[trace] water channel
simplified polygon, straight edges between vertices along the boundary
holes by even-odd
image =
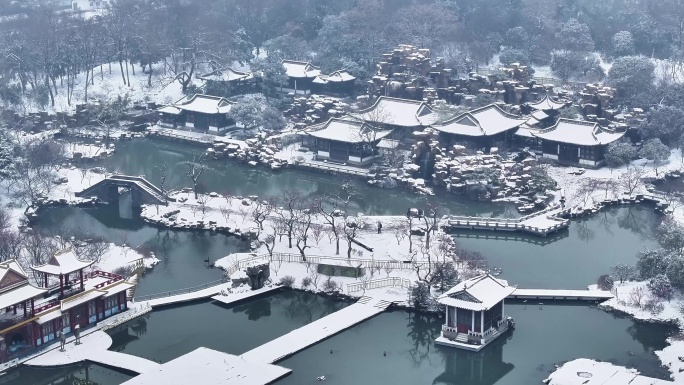
[[[438,317],[416,316],[399,310],[383,314],[278,363],[293,370],[293,374],[278,382],[284,384],[308,384],[324,373],[332,384],[368,383],[505,384],[539,383],[558,362],[580,357],[600,359],[637,368],[645,374],[663,378],[668,377],[652,351],[664,348],[670,328],[639,323],[587,306],[545,304],[542,311],[535,305],[512,304],[505,307],[519,326],[509,337],[477,354],[435,347],[433,341],[442,322]],[[654,246],[653,231],[660,218],[644,205],[609,209],[589,218],[573,222],[568,231],[547,239],[517,236],[506,239],[485,239],[483,233],[458,233],[457,238],[462,247],[483,253],[491,266],[502,267],[504,278],[521,287],[540,288],[584,288],[617,262],[634,263],[636,251]],[[314,295],[288,292],[229,308],[206,302],[156,311],[113,334],[115,349],[160,361],[167,361],[202,345],[235,354],[239,354],[340,308],[343,304]],[[247,250],[247,245],[226,236],[161,230],[146,225],[138,219],[120,219],[115,208],[80,209],[74,208],[57,208],[45,211],[38,226],[41,230],[58,234],[63,227],[84,228],[113,242],[152,247],[162,262],[140,281],[136,294],[146,294],[192,286],[220,278],[221,272],[206,263],[236,251]],[[276,195],[283,189],[296,188],[315,196],[339,187],[339,177],[290,170],[276,173],[210,161],[204,176],[207,190],[236,195]],[[177,189],[191,184],[184,175],[184,162],[191,159],[197,148],[137,140],[117,145],[117,152],[106,164],[123,173],[147,176],[153,183],[158,179],[156,165],[165,162],[170,166],[166,184]],[[358,184],[354,208],[369,214],[403,214],[408,207],[421,205],[427,199],[400,190],[382,190]],[[473,215],[515,215],[509,205],[474,202],[449,196],[434,198],[455,213]],[[41,379],[40,370],[24,368],[17,373]],[[82,371],[83,367],[63,368],[65,379]],[[117,384],[126,380],[114,374],[99,384]],[[44,375],[55,377],[61,372],[56,371]]]

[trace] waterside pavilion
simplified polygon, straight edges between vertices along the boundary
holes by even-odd
[[[435,340],[436,344],[455,347],[472,351],[478,351],[509,329],[510,320],[505,316],[504,299],[514,292],[516,288],[508,285],[507,281],[495,278],[487,273],[462,282],[446,292],[438,298],[438,302],[446,307],[446,322],[442,327],[441,335]]]
[[[322,160],[347,163],[351,165],[364,165],[370,163],[378,154],[378,143],[384,138],[390,135],[393,131],[376,128],[365,122],[351,119],[345,119],[331,118],[325,123],[313,126],[306,132],[308,145],[315,152],[317,160]]]

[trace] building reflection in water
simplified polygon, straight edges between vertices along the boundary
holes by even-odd
[[[503,362],[503,352],[504,346],[512,336],[515,330],[509,330],[508,332],[492,342],[479,352],[472,352],[460,349],[442,346],[436,347],[444,358],[445,368],[444,372],[435,378],[432,383],[435,385],[439,384],[452,385],[491,385],[496,383],[500,380],[514,368],[514,364]]]

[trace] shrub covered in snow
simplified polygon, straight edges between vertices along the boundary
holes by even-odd
[[[331,279],[331,277],[328,277],[326,281],[324,282],[323,286],[323,290],[326,292],[333,292],[337,291],[341,288],[340,287],[339,283]]]
[[[674,289],[668,277],[663,274],[659,274],[651,279],[648,284],[648,289],[657,297],[666,299],[669,301],[674,293]]]
[[[614,284],[613,280],[609,275],[605,274],[599,277],[597,281],[597,285],[598,289],[608,291],[612,289]]]
[[[312,280],[309,276],[302,278],[302,280],[301,284],[302,288],[307,288],[311,285],[312,281]]]
[[[295,282],[295,278],[292,276],[289,275],[282,277],[279,282],[279,285],[287,287],[291,287],[293,286]]]

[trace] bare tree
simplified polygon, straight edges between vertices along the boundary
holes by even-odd
[[[11,215],[9,211],[8,211],[6,207],[0,206],[0,231],[2,231],[7,230],[10,226],[11,228]]]
[[[278,272],[280,269],[282,265],[282,260],[280,259],[276,259],[278,260],[271,260],[270,265],[270,270],[272,270],[275,274],[277,277]]]
[[[251,204],[251,214],[252,218],[257,225],[260,230],[263,230],[263,223],[268,217],[273,210],[273,206],[269,200],[257,200]]]
[[[413,253],[413,240],[412,236],[413,224],[414,217],[412,211],[409,209],[406,214],[406,219],[408,220],[404,223],[407,224],[403,227],[406,232],[406,235],[408,239],[409,243],[409,248],[408,252],[409,254]]]
[[[316,203],[317,207],[317,211],[321,214],[324,220],[330,227],[330,236],[334,239],[336,248],[335,254],[339,255],[340,251],[340,247],[339,243],[344,227],[343,228],[347,214],[348,205],[355,193],[353,189],[353,185],[349,182],[344,182],[342,186],[341,190],[335,194],[327,196],[330,198],[330,207],[326,209],[323,199],[318,199]]]
[[[295,225],[297,224],[300,214],[300,210],[302,209],[303,197],[299,191],[289,190],[284,190],[277,201],[281,206],[276,209],[275,212],[279,217],[288,238],[288,248],[292,248],[292,241],[295,234]]]
[[[630,196],[639,188],[643,185],[643,178],[646,174],[645,167],[631,166],[619,176],[619,180],[621,185],[626,191]]]
[[[318,264],[313,264],[311,270],[309,277],[310,277],[311,281],[311,283],[317,291],[317,285],[319,281],[320,277],[320,273],[318,268]]]
[[[427,203],[425,211],[423,212],[422,219],[425,226],[426,233],[425,236],[425,248],[429,250],[430,248],[431,234],[437,229],[439,225],[439,221],[442,210],[441,206],[430,204],[432,203]]]
[[[227,206],[221,205],[219,208],[219,210],[222,216],[226,222],[227,223],[230,217],[230,211]]]
[[[407,230],[408,224],[405,222],[403,222],[394,227],[393,231],[395,236],[397,240],[397,244],[400,245],[402,240],[406,238],[407,234],[409,233]]]
[[[324,236],[326,231],[325,227],[319,224],[312,224],[311,227],[311,235],[314,240],[316,243],[316,245],[319,245]]]
[[[202,213],[203,220],[206,214],[207,206],[208,201],[212,198],[207,194],[198,194],[200,195],[196,195],[196,200],[198,204],[199,208],[199,211],[203,212]]]
[[[618,279],[622,283],[635,275],[635,267],[633,266],[621,263],[611,267],[611,271],[614,277]]]
[[[273,255],[273,251],[275,246],[275,235],[268,235],[265,239],[260,242],[260,243],[266,247],[270,257],[274,256]]]
[[[165,202],[168,202],[167,196],[166,185],[165,187],[166,182],[167,172],[167,163],[165,162],[160,166],[155,166],[154,168],[158,171],[160,175],[159,180],[159,188],[162,192],[164,196]]]
[[[640,308],[644,307],[643,306],[643,301],[645,297],[646,293],[644,287],[640,286],[634,288],[630,290],[629,294],[631,302],[636,306]]]
[[[388,278],[389,276],[393,270],[393,269],[390,263],[387,263],[384,268],[386,274]]]
[[[191,179],[193,186],[194,195],[196,200],[198,197],[198,191],[197,187],[198,185],[198,181],[201,175],[204,170],[204,165],[201,158],[196,155],[193,155],[193,160],[187,162],[187,168],[186,175]]]
[[[0,232],[0,261],[4,261],[12,259],[19,259],[23,245],[23,240],[21,235],[15,231],[6,229],[1,231]]]
[[[357,232],[363,225],[363,217],[360,213],[359,215],[347,218],[344,228],[344,234],[348,245],[347,252],[347,257],[351,259],[352,250],[352,246],[356,239]]]

